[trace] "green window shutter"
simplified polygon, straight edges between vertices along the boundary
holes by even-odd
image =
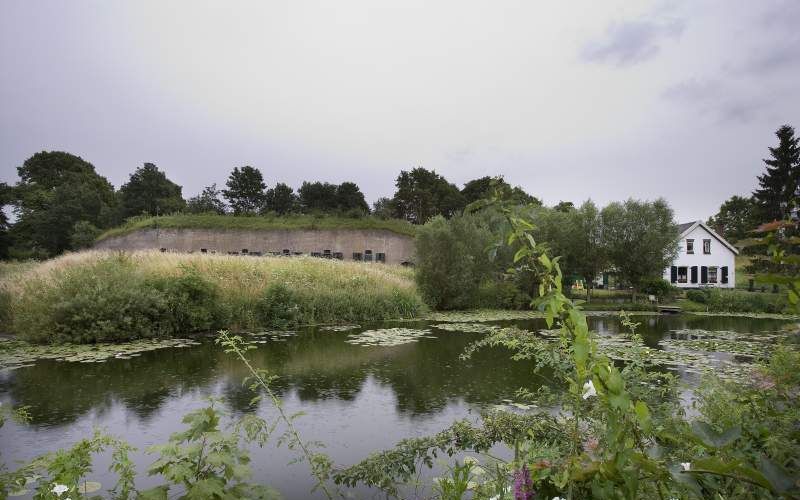
[[[705,284],[708,283],[708,270],[707,266],[702,266],[701,269],[701,284]]]
[[[671,283],[676,283],[677,281],[677,266],[671,266]]]
[[[691,283],[696,284],[698,281],[698,267],[696,266],[692,266],[691,269]]]
[[[728,267],[724,265],[721,269],[721,283],[723,284],[727,284],[729,280],[728,275]]]

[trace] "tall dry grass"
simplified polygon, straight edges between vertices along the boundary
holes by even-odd
[[[270,312],[262,306],[266,297],[276,286],[289,291],[292,304],[283,304],[287,307],[295,306],[295,321],[305,323],[347,321],[364,321],[416,316],[425,308],[415,289],[412,270],[398,266],[329,260],[307,257],[256,257],[170,253],[147,251],[126,253],[105,251],[87,251],[66,255],[34,265],[8,270],[0,282],[0,296],[5,297],[11,331],[36,340],[51,339],[48,332],[35,332],[41,329],[60,329],[59,324],[77,316],[88,317],[86,324],[93,325],[91,315],[107,314],[97,302],[105,302],[105,296],[126,292],[124,282],[143,291],[108,301],[108,307],[126,306],[155,287],[157,291],[176,289],[170,282],[190,274],[213,288],[211,297],[225,309],[225,327],[237,329],[271,326]],[[165,314],[157,296],[147,306],[148,321],[158,321],[158,314]],[[85,300],[83,305],[72,296],[95,292],[98,298]],[[192,300],[193,291],[181,292],[180,300]]]

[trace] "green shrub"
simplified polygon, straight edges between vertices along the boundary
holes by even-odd
[[[785,309],[786,304],[784,295],[777,295],[749,292],[743,292],[732,290],[728,290],[709,289],[706,291],[707,297],[707,304],[709,312],[743,312],[780,313]]]
[[[688,290],[686,293],[686,297],[687,299],[700,304],[706,304],[708,301],[707,294],[702,290]]]
[[[163,293],[146,285],[144,277],[122,256],[99,261],[91,265],[72,267],[60,272],[51,287],[42,287],[40,283],[31,283],[35,289],[28,289],[17,306],[14,321],[14,330],[26,340],[37,342],[75,342],[84,343],[160,336],[167,334],[164,320],[169,314],[169,305]]]
[[[11,294],[4,290],[0,289],[0,333],[8,333],[8,329],[11,323],[12,315],[11,309],[12,299]]]
[[[479,302],[479,285],[486,281],[492,271],[486,249],[492,239],[490,232],[480,226],[472,216],[456,216],[448,220],[438,215],[417,230],[416,245],[416,279],[419,290],[427,304],[433,308],[441,310],[462,309],[473,307]]]
[[[661,278],[653,278],[645,281],[642,285],[641,289],[642,293],[649,295],[654,295],[660,299],[664,299],[672,297],[677,293],[677,288],[672,286],[669,282]]]
[[[217,286],[191,267],[183,267],[181,275],[161,277],[151,280],[147,283],[163,293],[169,309],[169,315],[165,320],[170,323],[169,330],[173,333],[183,333],[214,330],[226,326],[229,315],[220,299],[220,294]]]
[[[284,283],[276,283],[268,286],[265,290],[262,298],[257,305],[257,311],[258,319],[262,326],[283,329],[295,326],[301,322],[301,317],[299,304],[300,300]]]
[[[478,291],[478,307],[485,309],[529,309],[531,300],[531,296],[519,289],[513,281],[487,281],[481,285]]]
[[[60,273],[52,287],[42,287],[41,291],[29,290],[18,305],[14,321],[14,331],[27,340],[37,342],[68,342],[87,343],[126,340],[177,335],[223,327],[226,315],[218,304],[219,298],[216,286],[204,279],[195,271],[184,269],[180,275],[154,278],[146,276],[123,255],[104,259],[90,265],[72,267]]]

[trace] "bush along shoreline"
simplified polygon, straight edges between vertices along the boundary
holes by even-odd
[[[177,336],[220,329],[287,328],[306,324],[412,318],[420,316],[426,309],[416,290],[409,270],[382,265],[338,262],[307,258],[248,258],[225,256],[200,256],[187,254],[83,252],[48,261],[6,276],[0,287],[0,314],[11,333],[27,341],[39,343],[94,343]]]

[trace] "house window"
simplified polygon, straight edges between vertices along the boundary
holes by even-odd
[[[717,272],[718,268],[716,266],[712,266],[708,268],[708,282],[711,283],[717,283]]]
[[[241,252],[242,255],[246,255],[250,252],[247,251],[249,250],[245,248],[246,249],[242,249]]]
[[[385,253],[377,253],[376,256],[376,262],[386,263],[386,257]]]
[[[373,258],[372,250],[365,250],[364,255],[364,261],[371,262],[372,262]]]
[[[331,250],[329,249],[325,249],[323,252],[323,257],[328,259],[332,258]]]
[[[683,266],[679,267],[678,266],[677,282],[680,283],[687,283],[688,271],[687,267]]]
[[[207,249],[205,248],[201,248],[200,250],[203,254],[207,253]]]
[[[282,251],[283,255],[287,256],[290,255],[290,250],[288,249],[283,249]]]
[[[343,260],[343,253],[341,252],[334,252],[333,254],[333,258],[339,260]]]
[[[711,252],[711,240],[709,239],[704,239],[703,242],[703,253],[706,254],[710,254]]]
[[[686,253],[689,254],[694,254],[694,240],[692,239],[687,239],[686,242]]]
[[[352,255],[353,260],[356,261],[361,261],[363,260],[362,255],[362,253],[358,252],[354,252]]]
[[[311,257],[318,257],[316,258],[322,257],[322,254],[319,252],[311,252]]]

